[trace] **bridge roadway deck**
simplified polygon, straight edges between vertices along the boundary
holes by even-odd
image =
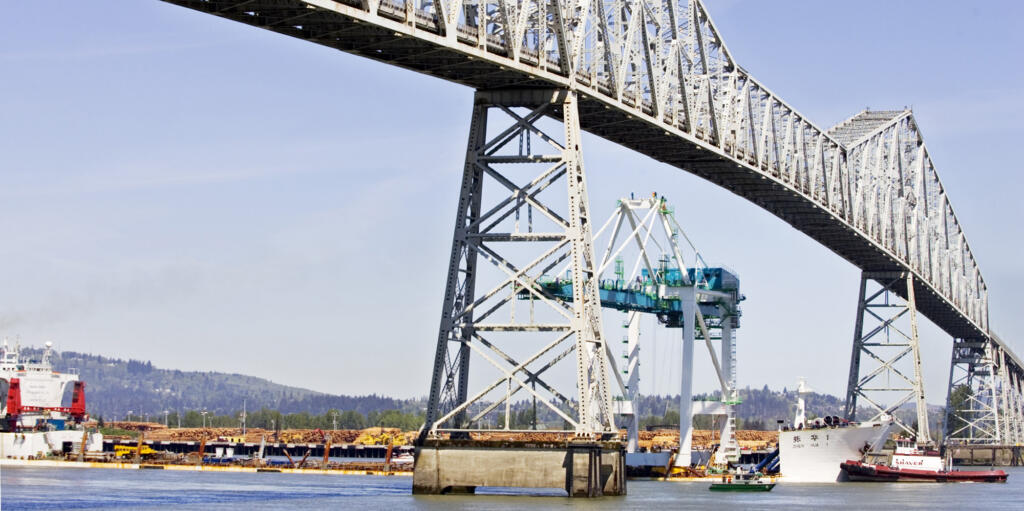
[[[457,38],[446,38],[430,15],[408,15],[402,6],[384,1],[377,5],[377,13],[370,13],[370,2],[319,0],[162,0],[168,2],[326,46],[482,90],[536,88],[569,88],[572,80],[559,72],[558,62],[528,63],[529,55],[521,55],[518,61],[507,57],[505,47],[493,41],[479,46],[476,37],[460,25]],[[767,171],[729,155],[716,146],[649,115],[650,109],[606,94],[602,89],[589,85],[586,76],[575,75],[581,129],[708,180],[762,207],[865,271],[908,271],[907,267],[891,253],[843,218]],[[987,337],[987,333],[915,272],[915,290],[918,310],[952,336],[960,338]],[[905,295],[905,289],[895,289],[896,294]],[[415,22],[401,21],[415,18]]]

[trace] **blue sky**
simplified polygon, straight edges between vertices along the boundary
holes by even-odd
[[[104,0],[92,2],[11,3],[0,28],[0,335],[19,335],[30,345],[52,340],[64,349],[151,360],[159,367],[237,372],[334,393],[416,396],[427,393],[472,93],[463,87],[156,1]],[[990,289],[992,326],[1021,353],[1024,321],[1019,314],[1024,278],[1018,255],[1022,245],[1019,150],[1024,104],[1019,56],[1024,38],[1016,25],[1024,10],[1018,2],[773,2],[708,0],[708,9],[738,62],[822,128],[864,109],[912,107]],[[815,389],[841,395],[845,390],[859,274],[855,268],[775,217],[709,183],[588,135],[583,145],[595,217],[604,218],[620,195],[658,190],[676,204],[677,216],[710,261],[738,270],[747,299],[739,339],[739,384],[790,388],[804,375]],[[944,401],[951,339],[928,324],[922,330],[928,401]],[[644,391],[675,391],[663,378],[646,378]],[[714,382],[703,372],[695,388],[710,391]]]

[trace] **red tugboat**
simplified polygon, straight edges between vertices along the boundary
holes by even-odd
[[[933,451],[923,451],[917,448],[912,441],[898,438],[896,451],[888,457],[887,463],[869,463],[861,461],[847,460],[839,465],[849,481],[882,482],[1007,482],[1007,473],[1002,470],[966,471],[948,470],[939,454]]]

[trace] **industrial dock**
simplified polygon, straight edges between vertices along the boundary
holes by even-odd
[[[35,466],[134,468],[144,469],[158,467],[192,470],[282,471],[290,473],[317,473],[321,472],[383,475],[411,473],[416,432],[387,428],[369,428],[362,430],[269,430],[250,428],[243,432],[240,428],[170,428],[158,423],[120,421],[109,423],[110,427],[130,432],[134,435],[106,435],[102,442],[102,450],[80,453],[74,445],[67,445],[63,456],[21,456],[14,459],[0,460],[2,464],[29,464]],[[771,452],[778,437],[777,431],[737,431],[743,463],[757,463]],[[539,431],[531,433],[474,433],[473,437],[480,441],[519,443],[565,442],[566,435]],[[678,431],[670,429],[640,432],[640,447],[646,452],[670,451],[678,445]],[[695,430],[694,435],[695,456],[706,462],[717,440],[717,431]]]

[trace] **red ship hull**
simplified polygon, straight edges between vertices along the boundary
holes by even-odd
[[[940,471],[893,468],[885,465],[873,465],[851,460],[848,460],[840,465],[850,481],[885,482],[1007,482],[1007,472],[1000,470],[978,471]]]

